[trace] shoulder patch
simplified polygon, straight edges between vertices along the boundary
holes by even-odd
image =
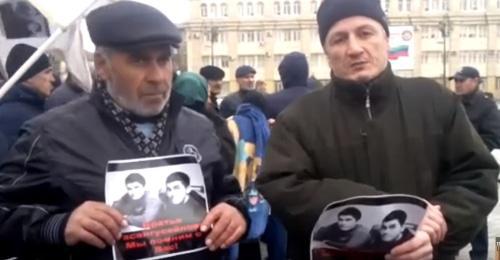
[[[196,146],[195,146],[191,144],[185,144],[183,147],[183,153],[193,155],[196,159],[199,164],[201,162],[203,158],[201,154],[199,152]]]

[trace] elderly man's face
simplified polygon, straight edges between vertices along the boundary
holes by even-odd
[[[355,16],[341,20],[331,27],[327,35],[324,45],[324,49],[335,77],[356,82],[365,83],[376,77],[387,67],[389,46],[388,38],[381,24],[374,20],[363,16]]]
[[[108,91],[113,98],[122,108],[140,116],[151,116],[158,115],[163,109],[167,103],[170,97],[173,72],[172,74],[173,67],[171,59],[171,50],[169,46],[146,49],[141,51],[133,52],[112,51],[107,56],[96,62],[96,67],[99,74],[107,83]]]

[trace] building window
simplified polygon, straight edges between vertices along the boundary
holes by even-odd
[[[247,4],[247,15],[250,16],[254,16],[253,3],[249,2]]]
[[[240,2],[237,4],[238,10],[238,12],[240,16],[244,16],[244,7],[242,2]]]
[[[205,4],[201,4],[200,8],[201,10],[201,16],[203,17],[207,17],[207,5]]]
[[[313,0],[312,2],[311,0],[311,9],[314,14],[318,13],[317,12],[318,6],[317,1]],[[500,0],[497,0],[499,1],[500,1]]]
[[[301,13],[301,6],[300,1],[296,0],[298,1],[295,1],[293,7],[293,11],[294,15],[300,15]]]
[[[462,26],[460,29],[459,37],[462,38],[486,38],[487,36],[487,30],[486,26],[480,25],[473,25],[469,26]]]
[[[227,9],[227,4],[223,3],[220,6],[221,12],[221,16],[226,17],[228,16]]]
[[[258,15],[263,16],[264,14],[264,3],[262,2],[258,2],[257,5],[257,11]]]
[[[425,0],[423,1],[424,5],[424,10],[427,11],[448,11],[449,4],[449,0]]]
[[[423,26],[422,29],[422,39],[440,39],[442,38],[442,34],[438,27],[436,26]]]
[[[210,16],[213,17],[217,17],[217,5],[214,3],[213,2],[210,6]]]
[[[411,11],[411,0],[399,0],[398,3],[398,11],[404,11],[406,12]]]
[[[274,13],[277,15],[281,15],[281,5],[279,1],[275,1],[274,4]]]
[[[288,29],[289,30],[282,30],[281,33],[281,40],[287,42],[293,42],[300,41],[301,37],[300,32],[301,31]]]
[[[472,11],[485,10],[486,2],[488,1],[484,0],[461,0],[461,6],[462,10],[468,11]]]
[[[229,68],[230,57],[228,56],[214,56],[214,64],[212,65],[217,66],[223,68]]]
[[[290,15],[291,13],[291,6],[289,1],[285,1],[284,3],[284,7],[283,14],[286,15]]]

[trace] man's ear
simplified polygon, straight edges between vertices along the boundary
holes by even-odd
[[[94,55],[94,57],[95,71],[98,78],[98,79],[103,80],[105,81],[109,79],[108,75],[109,75],[109,63],[108,59],[102,54],[97,52]]]

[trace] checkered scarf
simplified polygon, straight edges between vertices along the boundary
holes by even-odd
[[[102,98],[104,106],[117,123],[120,124],[136,145],[139,150],[148,156],[158,156],[160,147],[164,138],[167,119],[167,112],[166,110],[162,112],[158,120],[156,120],[152,136],[148,138],[140,131],[138,129],[137,125],[131,119],[130,113],[124,110],[117,105],[105,88],[96,88]]]

